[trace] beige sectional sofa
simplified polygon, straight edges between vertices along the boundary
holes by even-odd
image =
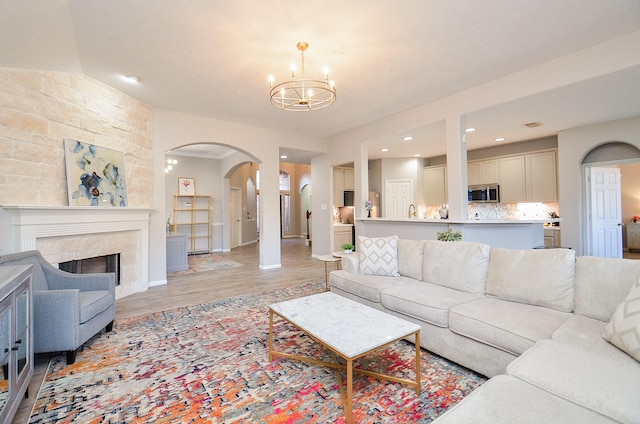
[[[640,350],[634,357],[605,340],[603,333],[612,316],[633,290],[640,292],[640,261],[591,257],[575,257],[575,251],[568,249],[513,250],[488,247],[480,243],[400,240],[395,237],[372,239],[359,237],[358,252],[342,258],[342,269],[330,274],[331,291],[421,325],[421,347],[491,378],[488,382],[435,421],[439,423],[640,423]]]

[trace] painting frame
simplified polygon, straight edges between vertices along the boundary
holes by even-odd
[[[195,195],[196,192],[195,187],[195,179],[187,177],[178,177],[178,194],[187,196],[191,195]]]
[[[67,183],[69,206],[116,207],[128,207],[128,200],[124,154],[120,151],[76,140],[64,138],[64,143]]]

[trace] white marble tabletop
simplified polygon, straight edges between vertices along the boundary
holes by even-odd
[[[421,329],[419,325],[410,322],[348,299],[330,292],[326,292],[269,305],[270,309],[300,328],[311,336],[324,343],[345,358],[352,359],[390,342],[407,336]]]

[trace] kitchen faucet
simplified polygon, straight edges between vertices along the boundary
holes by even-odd
[[[416,217],[416,209],[414,204],[410,204],[409,209],[409,215],[408,213],[409,218]],[[412,213],[412,209],[413,207],[413,211]]]

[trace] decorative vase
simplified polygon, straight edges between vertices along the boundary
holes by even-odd
[[[352,250],[350,249],[344,249],[343,253],[346,254],[351,254],[352,252]]]
[[[439,214],[441,219],[448,219],[448,209],[444,204],[438,211]]]

